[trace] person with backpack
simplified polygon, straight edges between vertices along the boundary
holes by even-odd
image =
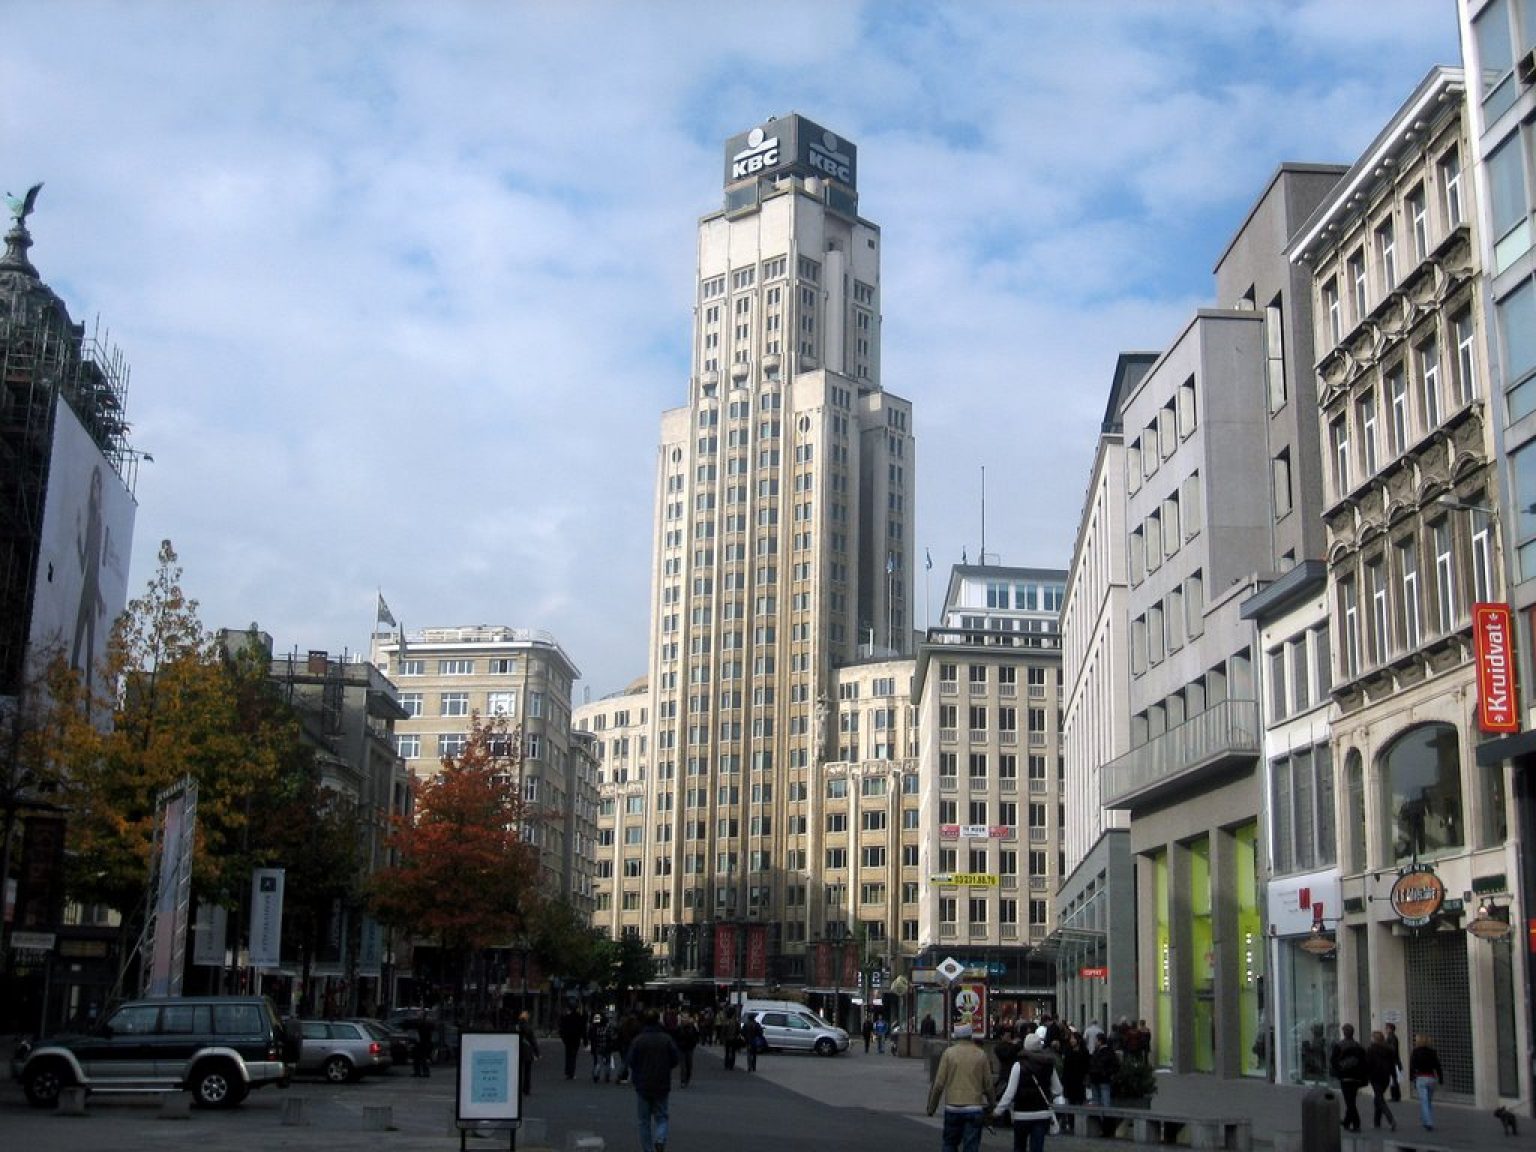
[[[1330,1073],[1339,1081],[1345,1105],[1344,1116],[1341,1124],[1346,1130],[1357,1132],[1361,1131],[1361,1121],[1357,1104],[1357,1096],[1360,1090],[1368,1082],[1366,1049],[1355,1039],[1355,1030],[1353,1024],[1345,1023],[1340,1027],[1341,1039],[1334,1044],[1330,1057]]]
[[[736,1054],[741,1045],[742,1039],[741,1023],[736,1007],[727,1008],[717,1027],[718,1036],[723,1049],[724,1070],[735,1070]]]
[[[692,1076],[694,1052],[700,1041],[700,1031],[693,1015],[685,1010],[679,1018],[674,1039],[679,1050],[681,1059],[680,1070],[680,1083],[683,1088],[688,1087]]]
[[[756,1015],[749,1012],[741,1025],[741,1037],[747,1053],[747,1072],[756,1072],[758,1055],[766,1049],[766,1039],[762,1025]]]

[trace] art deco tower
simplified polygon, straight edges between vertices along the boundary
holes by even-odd
[[[880,388],[880,229],[858,215],[856,147],[796,114],[772,120],[727,141],[724,160],[724,207],[700,220],[692,363],[687,405],[663,413],[657,466],[649,677],[650,769],[644,782],[646,821],[615,848],[626,876],[637,866],[643,875],[636,928],[677,975],[726,975],[799,982],[809,941],[840,934],[846,910],[826,907],[821,862],[809,848],[821,797],[819,762],[837,756],[834,669],[875,654],[910,653],[915,458],[910,404]]]

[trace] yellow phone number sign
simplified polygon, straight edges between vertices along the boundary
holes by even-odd
[[[945,873],[930,876],[930,882],[942,886],[995,887],[999,885],[999,879],[996,875],[972,873]]]

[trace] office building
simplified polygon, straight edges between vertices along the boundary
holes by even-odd
[[[658,455],[647,705],[651,733],[644,808],[674,816],[646,829],[636,855],[670,862],[664,875],[648,869],[639,890],[640,935],[657,948],[660,969],[707,977],[736,963],[713,944],[717,925],[746,925],[745,980],[804,984],[810,943],[846,919],[812,850],[809,797],[825,787],[825,764],[836,759],[837,669],[875,653],[910,654],[915,448],[910,404],[882,389],[880,370],[880,231],[859,213],[856,146],[797,115],[767,121],[727,141],[723,158],[724,205],[700,220],[692,362],[686,404],[663,414]],[[699,942],[692,952],[674,951],[683,938]]]

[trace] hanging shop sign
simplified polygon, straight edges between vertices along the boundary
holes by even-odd
[[[1443,882],[1429,866],[1415,866],[1404,871],[1393,884],[1389,897],[1391,906],[1404,926],[1417,928],[1427,925],[1445,904],[1446,890]]]
[[[1473,610],[1475,657],[1478,687],[1478,723],[1481,731],[1493,733],[1512,733],[1520,730],[1515,685],[1512,612],[1507,603],[1475,603]]]

